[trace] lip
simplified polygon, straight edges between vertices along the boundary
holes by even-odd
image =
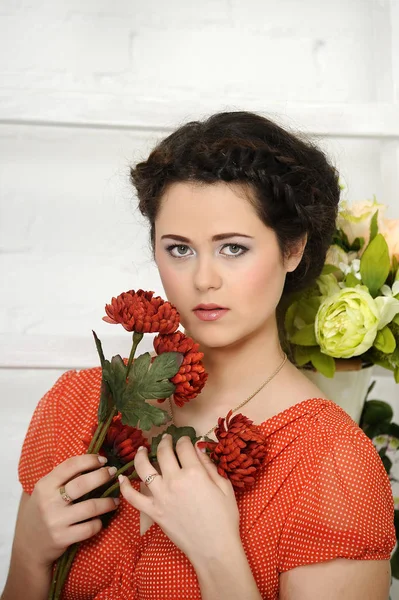
[[[223,317],[227,313],[229,309],[215,308],[217,309],[198,309],[194,310],[194,314],[202,321],[214,321],[219,319]]]
[[[220,309],[227,310],[226,307],[222,307],[222,306],[211,303],[209,304],[200,304],[198,305],[193,309],[194,311],[199,310],[205,310]]]

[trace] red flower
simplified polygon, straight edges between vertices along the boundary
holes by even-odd
[[[228,412],[226,419],[220,418],[215,432],[218,442],[199,442],[198,447],[210,450],[210,457],[216,465],[220,475],[229,479],[236,490],[247,489],[254,484],[257,471],[263,466],[266,456],[266,439],[257,426],[250,420],[242,414],[238,414],[231,418],[232,411]]]
[[[169,380],[176,385],[176,389],[174,393],[174,401],[177,406],[181,406],[198,395],[204,386],[208,376],[201,361],[204,355],[199,349],[199,344],[194,342],[193,339],[178,331],[169,335],[159,335],[154,338],[153,342],[154,348],[158,355],[167,352],[180,352],[185,356],[177,374]],[[159,400],[160,403],[165,400]]]
[[[137,451],[140,446],[144,446],[150,451],[150,445],[140,429],[127,425],[123,425],[121,421],[121,415],[119,414],[114,417],[108,429],[105,439],[99,453],[104,456],[108,456],[109,460],[111,456],[122,465],[126,464],[134,459]],[[87,447],[91,441],[91,437],[83,439]],[[133,472],[134,468],[133,466],[124,473],[128,475]],[[93,434],[97,426],[93,426]]]
[[[120,323],[128,332],[147,333],[159,332],[165,334],[173,333],[179,326],[180,315],[172,304],[164,301],[160,296],[153,297],[154,292],[150,291],[144,291],[140,289],[136,292],[132,290],[125,292],[116,297],[113,297],[111,303],[105,306],[105,310],[107,314],[102,320],[112,324],[116,324]]]

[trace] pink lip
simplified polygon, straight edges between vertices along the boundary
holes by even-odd
[[[204,304],[202,303],[198,305],[193,309],[194,311],[200,309],[208,310],[215,309],[226,309],[226,307],[222,307],[219,305],[214,304],[212,303],[208,304]]]
[[[198,309],[194,310],[194,313],[200,320],[205,321],[213,321],[217,320],[222,317],[227,313],[229,309],[225,309],[218,308],[214,309]]]

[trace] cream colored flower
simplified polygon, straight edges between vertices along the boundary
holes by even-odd
[[[399,261],[399,219],[394,220],[392,219],[384,219],[381,226],[381,232],[384,236],[388,246],[391,259],[394,255]]]
[[[370,223],[374,214],[378,209],[378,230],[382,229],[383,218],[386,208],[386,206],[377,202],[375,198],[372,200],[361,201],[350,205],[345,201],[341,202],[337,220],[337,227],[343,231],[347,236],[350,244],[352,244],[356,238],[364,237],[365,243],[362,250],[366,248],[370,238]]]
[[[371,295],[360,286],[342,289],[331,297],[327,297],[322,303],[316,316],[315,325],[316,340],[324,354],[337,358],[348,358],[363,354],[372,346],[375,339],[380,318],[379,310]]]

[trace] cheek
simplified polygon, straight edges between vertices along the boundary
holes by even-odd
[[[181,299],[181,293],[183,285],[183,274],[178,272],[167,263],[168,262],[161,259],[157,261],[158,271],[164,288],[167,299],[171,302],[176,305],[176,300]]]
[[[263,259],[255,262],[250,268],[243,271],[237,279],[237,287],[242,289],[244,295],[253,294],[255,300],[264,292],[272,296],[274,291],[281,291],[285,278],[285,273],[279,257],[270,256],[268,260]]]

